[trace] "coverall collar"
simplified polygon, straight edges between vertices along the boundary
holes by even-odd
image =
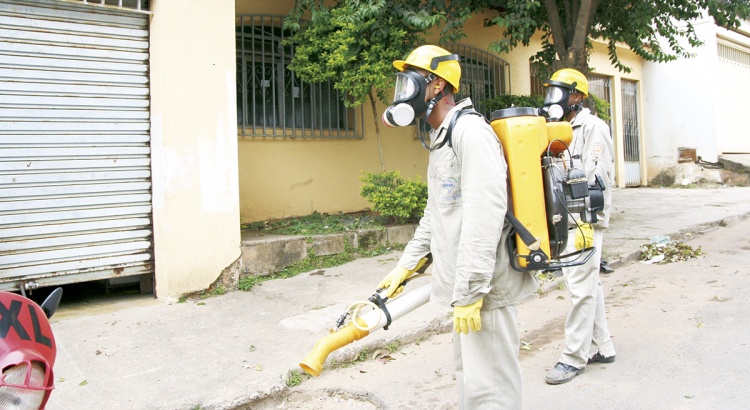
[[[446,132],[451,120],[458,110],[468,107],[473,105],[471,99],[468,97],[464,99],[459,101],[447,114],[438,128],[430,131],[431,142],[431,146],[434,146],[440,142],[445,136]]]
[[[586,119],[587,117],[592,115],[590,109],[586,108],[582,108],[571,121],[571,127],[575,128],[581,126]]]

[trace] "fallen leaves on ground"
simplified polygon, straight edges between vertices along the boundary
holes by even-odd
[[[669,241],[665,243],[652,243],[641,245],[641,254],[639,259],[645,263],[651,263],[662,264],[674,262],[685,261],[692,258],[697,258],[704,255],[700,247],[694,250],[691,246],[679,242]]]

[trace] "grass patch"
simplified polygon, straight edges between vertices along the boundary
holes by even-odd
[[[401,347],[401,343],[398,339],[394,341],[389,343],[385,346],[386,351],[390,354],[392,354],[399,350]]]
[[[358,362],[363,362],[367,360],[370,354],[369,348],[365,347],[364,346],[359,352],[356,358],[357,363]]]
[[[283,279],[293,277],[300,273],[337,266],[350,262],[356,258],[353,253],[346,252],[335,255],[317,256],[312,256],[290,265],[278,272],[265,276],[252,276],[241,278],[238,285],[239,289],[244,291],[248,291],[258,284],[269,280],[278,279]]]
[[[227,288],[220,284],[217,285],[215,284],[206,289],[186,294],[181,295],[178,300],[178,303],[185,303],[189,301],[199,301],[207,299],[215,296],[219,296],[224,294],[228,292]],[[204,304],[203,302],[198,304]]]
[[[387,224],[387,218],[381,217],[373,213],[363,212],[348,214],[341,213],[332,215],[323,213],[313,212],[311,215],[277,220],[255,222],[242,225],[242,229],[248,230],[287,235],[304,235],[304,236],[329,234],[345,232],[362,229],[384,229]]]
[[[289,377],[286,383],[287,387],[294,387],[299,385],[306,379],[310,377],[296,370],[294,370],[290,372]]]

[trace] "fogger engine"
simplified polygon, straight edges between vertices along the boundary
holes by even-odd
[[[597,222],[597,213],[604,208],[604,185],[600,177],[596,176],[596,184],[589,185],[580,159],[570,155],[568,147],[572,140],[572,128],[569,122],[547,122],[544,117],[537,115],[538,109],[529,107],[513,107],[492,112],[491,125],[502,144],[508,168],[510,190],[512,198],[507,217],[517,233],[510,237],[508,246],[512,253],[512,264],[515,270],[553,270],[583,264],[593,255],[595,248],[590,245],[580,251],[564,254],[568,239],[569,226],[575,226],[573,214],[578,214],[580,221],[588,223]]]

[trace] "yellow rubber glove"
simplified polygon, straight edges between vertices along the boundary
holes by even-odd
[[[412,275],[414,272],[402,267],[396,266],[378,285],[378,289],[386,289],[385,296],[390,298],[394,298],[402,292],[404,287],[401,283]]]
[[[417,265],[412,271],[405,268],[398,266],[391,271],[378,285],[378,289],[386,289],[385,296],[389,298],[396,298],[404,289],[403,282],[407,279],[415,274],[426,262],[428,258],[422,258],[417,264]]]
[[[461,333],[468,334],[469,330],[476,331],[481,331],[481,322],[480,311],[483,303],[483,299],[479,299],[479,300],[467,306],[455,306],[453,314],[454,326],[455,333]]]
[[[576,250],[583,250],[581,249],[592,247],[594,242],[594,234],[593,229],[591,225],[587,223],[577,222],[578,227],[576,228],[575,245]]]

